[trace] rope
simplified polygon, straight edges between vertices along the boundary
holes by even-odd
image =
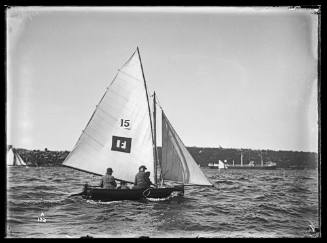
[[[148,188],[147,189],[142,192],[144,193],[142,193],[145,198],[146,198],[150,195],[151,191],[149,190],[153,189],[150,187]],[[145,193],[146,192],[149,191],[148,193],[146,196]]]

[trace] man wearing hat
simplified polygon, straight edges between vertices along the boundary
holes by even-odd
[[[114,176],[112,176],[113,171],[112,168],[108,168],[106,173],[102,178],[100,183],[100,187],[103,187],[105,189],[116,189],[117,184],[116,184]]]
[[[147,168],[143,165],[142,164],[139,168],[139,172],[136,174],[133,189],[141,189],[145,188],[144,189],[148,187],[148,183],[147,183],[145,171]]]

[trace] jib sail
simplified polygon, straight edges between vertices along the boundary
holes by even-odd
[[[161,168],[162,178],[165,180],[169,180],[183,183],[184,184],[207,185],[212,185],[206,177],[193,158],[186,148],[182,141],[179,137],[162,110],[162,157]]]

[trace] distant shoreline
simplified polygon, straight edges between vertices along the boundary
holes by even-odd
[[[254,163],[259,165],[261,162],[261,155],[264,162],[272,161],[277,163],[277,168],[292,169],[315,169],[318,165],[318,154],[314,152],[290,151],[284,151],[262,150],[242,149],[243,159],[243,164],[248,164],[249,161],[254,161]],[[209,162],[218,162],[218,160],[226,161],[230,164],[232,164],[233,159],[235,164],[240,164],[240,156],[241,152],[240,149],[226,148],[217,148],[195,147],[187,147],[187,148],[197,163],[202,167],[207,167]],[[44,167],[61,166],[63,162],[70,152],[71,151],[51,151],[47,149],[43,150],[31,150],[20,148],[16,148],[16,150],[21,156],[26,163],[30,166],[40,166]],[[161,160],[161,147],[158,147],[159,161]]]

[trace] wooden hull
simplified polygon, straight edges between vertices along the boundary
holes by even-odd
[[[172,193],[176,192],[183,196],[184,192],[184,186],[173,186],[175,187],[159,188],[137,189],[108,189],[94,188],[86,187],[83,192],[82,197],[86,199],[98,201],[111,201],[132,200],[140,200],[149,198],[150,199],[163,199],[167,198],[172,195]]]

